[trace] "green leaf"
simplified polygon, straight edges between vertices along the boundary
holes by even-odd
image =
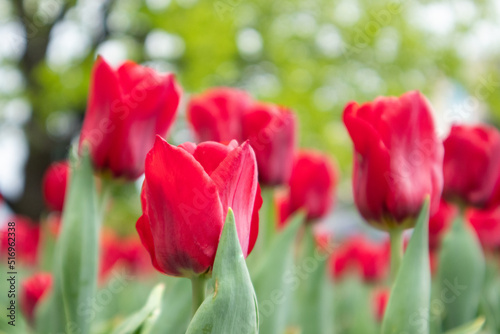
[[[383,321],[382,330],[382,334],[418,334],[429,333],[429,315],[431,288],[431,281],[428,248],[429,199],[427,199],[424,204],[417,220],[416,226],[406,251],[400,268],[397,274],[396,279],[392,287],[389,300]]]
[[[67,196],[66,196],[61,233],[56,248],[54,270],[54,287],[51,308],[53,321],[51,332],[60,333],[58,332],[85,334],[90,332],[90,327],[97,313],[92,307],[92,302],[96,292],[96,288],[98,264],[98,230],[100,225],[93,171],[88,153],[84,153],[80,160],[72,162],[73,167]],[[64,319],[60,316],[64,314]]]
[[[233,212],[229,209],[218,247],[213,269],[213,285],[214,292],[207,297],[199,308],[189,326],[186,334],[254,334],[258,333],[258,309],[255,294],[238,239]]]
[[[297,289],[300,282],[299,278],[295,275],[293,265],[293,248],[298,229],[303,224],[305,216],[302,212],[293,217],[285,228],[275,239],[262,259],[252,278],[259,303],[260,329],[259,334],[270,334],[281,333],[285,330],[288,315],[291,310],[290,305],[292,301],[293,291]]]
[[[329,334],[333,332],[333,323],[331,319],[333,316],[333,281],[329,278],[327,270],[328,256],[318,249],[311,225],[306,225],[305,228],[303,253],[296,267],[296,275],[300,280],[300,284],[297,293],[296,308],[297,312],[296,317],[299,321],[298,326],[302,329],[302,333]]]
[[[152,334],[184,334],[191,319],[191,285],[188,279],[178,278],[170,288],[168,286],[164,294],[160,314],[154,323],[149,333]]]
[[[146,303],[143,308],[134,314],[129,317],[116,328],[113,332],[113,334],[132,334],[140,330],[148,320],[153,319],[152,321],[156,320],[160,313],[160,309],[162,298],[165,288],[164,284],[158,284],[152,291]]]
[[[440,255],[438,277],[438,282],[440,289],[440,295],[444,305],[444,317],[442,323],[442,329],[446,331],[464,324],[475,319],[477,314],[485,275],[485,259],[478,239],[475,233],[461,217],[455,220],[450,230],[444,238]]]
[[[480,317],[475,320],[458,328],[448,331],[444,334],[476,334],[480,332],[485,323],[485,319],[484,317]]]

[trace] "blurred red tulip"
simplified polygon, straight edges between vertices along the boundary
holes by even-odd
[[[382,322],[384,316],[388,301],[389,301],[390,291],[389,289],[378,289],[374,291],[373,298],[373,305],[374,309],[375,317],[378,322]]]
[[[38,252],[40,237],[40,226],[27,217],[19,215],[15,215],[8,220],[8,222],[15,222],[15,249],[16,261],[23,262],[29,265],[35,265],[38,260]],[[13,230],[7,230],[11,227],[6,222],[2,227],[0,232],[1,234],[1,252],[2,256],[6,256],[8,251],[9,245],[13,240],[9,239],[13,236],[8,234],[13,232]]]
[[[62,211],[63,209],[66,190],[69,178],[70,168],[68,161],[60,161],[51,164],[45,173],[43,179],[42,187],[43,191],[44,199],[47,205],[51,210],[58,211]]]
[[[260,182],[267,185],[276,185],[286,183],[291,173],[293,154],[296,142],[296,120],[294,114],[288,109],[269,103],[261,103],[253,101],[249,95],[243,91],[230,88],[215,88],[192,98],[188,106],[188,118],[199,141],[216,141],[226,143],[233,139],[241,142],[245,140],[249,141],[255,153],[258,164]]]
[[[228,142],[234,139],[239,142],[243,142],[242,126],[241,119],[252,103],[251,97],[244,91],[236,89],[223,87],[208,90],[202,94],[192,97],[188,105],[187,110],[188,118],[193,128],[199,142],[206,141]]]
[[[289,191],[286,193],[277,192],[275,200],[278,208],[280,225],[283,225],[289,216],[298,210],[303,209],[306,211],[308,221],[319,219],[327,215],[334,204],[335,188],[338,181],[338,169],[335,163],[327,156],[319,152],[308,150],[304,150],[297,153],[294,159],[292,173],[289,182]]]
[[[29,322],[33,323],[35,319],[35,310],[37,306],[44,297],[50,290],[52,286],[52,277],[50,273],[41,272],[33,275],[22,282],[20,300],[20,306],[24,314]]]
[[[338,278],[342,277],[348,272],[354,272],[362,277],[366,282],[383,280],[387,274],[389,266],[389,254],[384,243],[378,243],[371,241],[360,235],[348,239],[336,250],[333,253],[331,265],[332,274]]]
[[[106,280],[112,271],[117,266],[122,266],[129,273],[133,275],[143,275],[149,273],[151,270],[151,263],[149,255],[142,245],[140,239],[136,236],[131,236],[123,238],[119,237],[112,229],[104,229],[101,235],[101,249],[100,272],[99,276],[101,280]]]
[[[448,203],[442,199],[439,206],[437,211],[430,217],[429,224],[429,247],[432,249],[439,247],[442,238],[444,234],[448,228],[452,224],[453,220],[458,214],[458,209],[455,205]]]
[[[476,232],[481,243],[486,249],[494,250],[500,248],[500,205],[494,208],[482,209],[469,209],[466,213],[466,218],[470,223]]]
[[[445,150],[443,167],[444,179],[444,197],[450,200],[457,199],[467,204],[479,207],[483,207],[491,201],[495,191],[495,186],[500,176],[500,132],[493,127],[485,125],[454,125],[444,143]]]
[[[173,74],[160,74],[149,68],[141,66],[131,62],[126,62],[115,70],[110,67],[103,58],[98,57],[94,65],[91,81],[88,105],[80,138],[80,149],[85,141],[89,144],[93,161],[96,168],[102,170],[110,170],[115,177],[123,177],[134,180],[144,172],[144,162],[147,152],[152,148],[156,134],[166,136],[169,129],[175,117],[181,94],[181,88],[177,85]]]
[[[423,95],[416,91],[411,91],[399,97],[380,97],[371,102],[360,106],[354,102],[349,103],[344,110],[344,122],[354,144],[354,156],[353,187],[355,203],[365,219],[376,227],[386,230],[402,225],[406,228],[413,226],[415,218],[419,213],[426,195],[431,195],[431,213],[438,209],[443,183],[442,168],[443,146],[436,134],[430,106]]]
[[[257,166],[253,150],[247,142],[238,147],[234,140],[228,146],[214,142],[206,142],[196,145],[190,143],[175,147],[158,137],[153,148],[146,157],[146,174],[141,196],[143,214],[135,224],[143,244],[150,254],[154,267],[159,271],[168,275],[189,277],[195,275],[199,275],[211,270],[228,209],[233,208],[240,244],[245,258],[251,251],[258,235],[258,217],[256,213],[260,208],[262,201],[257,180]]]
[[[270,185],[276,185],[285,184],[289,179],[292,169],[294,155],[294,151],[296,146],[296,119],[294,114],[291,110],[272,104],[254,103],[243,118],[243,134],[245,139],[248,139],[255,152],[258,164],[259,175],[259,179],[263,184]]]

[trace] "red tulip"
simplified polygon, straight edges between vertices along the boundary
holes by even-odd
[[[147,153],[153,145],[154,139],[157,134],[165,137],[175,117],[181,93],[181,89],[177,84],[172,74],[160,74],[150,69],[128,61],[115,70],[108,65],[103,58],[98,57],[94,65],[91,81],[88,106],[80,138],[80,148],[85,141],[90,147],[91,155],[96,169],[110,170],[115,177],[123,177],[134,180],[144,172],[144,161]]]
[[[389,264],[389,259],[386,247],[383,243],[376,243],[367,239],[362,236],[357,236],[349,239],[343,244],[333,253],[331,269],[334,276],[338,278],[345,275],[348,272],[353,271],[361,276],[366,281],[375,281],[382,280],[386,276]]]
[[[129,273],[133,275],[141,275],[150,271],[150,260],[149,255],[142,245],[140,239],[136,236],[121,238],[111,229],[105,229],[101,236],[101,250],[100,273],[100,279],[105,280],[116,266],[122,266]]]
[[[69,176],[70,168],[68,161],[59,161],[51,164],[47,170],[44,175],[42,184],[44,199],[48,207],[52,210],[61,212],[63,210],[64,202],[68,180]]]
[[[470,205],[480,207],[484,206],[491,201],[495,191],[495,185],[500,176],[500,132],[495,128],[485,125],[477,125],[473,126],[465,125],[454,125],[449,135],[444,142],[444,146],[445,150],[443,168],[444,178],[444,196],[449,199],[457,199]]]
[[[244,114],[249,108],[252,102],[251,97],[245,91],[229,88],[217,88],[211,89],[200,95],[193,97],[190,101],[187,108],[187,115],[199,142],[206,141],[228,142],[234,139],[239,142],[243,142],[242,124],[241,120]]]
[[[1,232],[1,252],[2,256],[7,256],[9,247],[12,245],[12,235],[8,235],[13,232],[13,230],[9,230],[9,228],[15,228],[15,242],[14,248],[15,248],[16,263],[19,261],[31,265],[37,264],[38,258],[38,252],[40,237],[40,226],[27,217],[19,215],[15,215],[2,225]],[[15,222],[15,226],[10,226],[11,222]]]
[[[398,225],[404,227],[412,227],[426,196],[431,195],[431,212],[435,211],[439,204],[443,184],[442,169],[443,147],[435,132],[431,109],[423,95],[416,91],[405,94],[398,98],[392,97],[380,97],[371,102],[360,106],[354,102],[347,104],[344,113],[344,122],[354,144],[353,192],[356,205],[364,218],[376,227],[386,230],[393,228]]]
[[[268,103],[260,103],[253,101],[249,95],[243,91],[229,88],[216,88],[208,91],[204,94],[192,98],[188,106],[188,118],[195,132],[197,139],[201,141],[209,141],[228,142],[233,139],[241,142],[248,139],[254,150],[258,164],[259,179],[262,183],[270,185],[286,184],[290,175],[296,139],[296,120],[294,115],[290,110]]]
[[[263,184],[270,185],[276,185],[285,184],[288,180],[291,173],[296,142],[296,118],[292,111],[272,104],[255,103],[249,111],[244,115],[243,122],[243,134],[245,139],[248,139],[254,150],[257,159],[259,172],[259,179]]]
[[[429,223],[429,246],[432,250],[438,247],[443,236],[445,232],[452,223],[454,218],[458,215],[458,208],[452,204],[448,203],[442,199],[438,209],[430,218]]]
[[[277,193],[275,198],[278,208],[280,225],[283,225],[289,216],[298,210],[305,209],[309,221],[319,219],[327,215],[333,206],[334,202],[335,189],[338,179],[338,169],[335,163],[327,156],[319,152],[309,150],[297,152],[294,160],[292,172],[289,182],[289,191],[286,193]]]
[[[143,214],[135,224],[143,244],[150,254],[154,267],[159,271],[168,275],[188,277],[205,273],[211,269],[228,209],[233,208],[240,244],[245,258],[251,251],[258,235],[258,211],[262,203],[257,180],[257,165],[253,151],[247,141],[238,147],[234,140],[228,145],[212,142],[205,142],[197,145],[190,143],[175,147],[158,137],[153,148],[146,157],[146,173],[141,196]]]
[[[27,319],[32,324],[35,319],[35,310],[37,306],[40,302],[47,294],[50,290],[52,286],[52,277],[50,273],[39,272],[35,274],[27,279],[23,282],[21,287],[20,304],[22,310]]]
[[[389,289],[377,289],[374,293],[373,298],[373,302],[375,317],[378,322],[382,322],[384,316],[388,301],[389,301],[390,291]]]
[[[476,232],[481,243],[485,248],[491,250],[500,248],[500,205],[494,208],[482,209],[469,209],[466,213],[466,218],[470,223]]]

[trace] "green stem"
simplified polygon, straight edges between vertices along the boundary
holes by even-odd
[[[206,284],[206,278],[202,275],[200,276],[193,277],[191,278],[192,288],[192,313],[193,317],[194,315],[200,306],[203,302],[205,298]]]
[[[389,232],[390,236],[391,260],[391,277],[392,283],[394,283],[402,261],[403,255],[403,235],[404,229],[394,229]]]

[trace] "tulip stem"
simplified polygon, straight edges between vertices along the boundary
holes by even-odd
[[[403,235],[404,229],[394,229],[389,232],[390,236],[391,260],[391,279],[394,284],[398,271],[402,261],[403,255]]]
[[[202,275],[200,276],[196,276],[191,278],[192,288],[192,313],[193,317],[194,315],[200,306],[203,302],[205,298],[206,286],[206,278]]]

